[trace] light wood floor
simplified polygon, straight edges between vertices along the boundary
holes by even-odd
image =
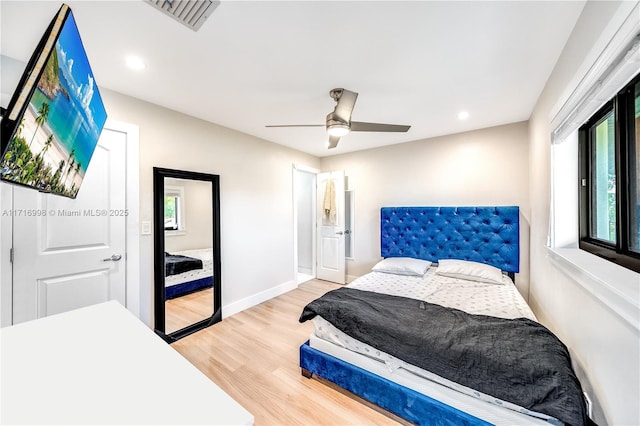
[[[210,317],[213,313],[214,300],[213,299],[213,288],[208,288],[176,298],[165,301],[165,332],[168,334]]]
[[[307,340],[312,330],[311,322],[300,324],[298,319],[303,307],[309,302],[339,285],[317,280],[312,280],[300,285],[297,289],[225,319],[219,323],[180,340],[171,345],[253,415],[257,426],[266,425],[395,425],[407,423],[392,415],[381,412],[367,405],[360,399],[318,379],[306,379],[300,375],[298,347]]]

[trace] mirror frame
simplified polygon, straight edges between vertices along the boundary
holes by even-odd
[[[154,167],[153,172],[154,214],[154,328],[156,333],[166,341],[170,343],[221,321],[221,268],[220,219],[220,194],[219,175]],[[211,182],[212,186],[212,222],[213,276],[213,312],[210,317],[170,333],[165,333],[165,261],[164,257],[165,249],[164,206],[164,178],[176,178],[188,180],[195,180]]]

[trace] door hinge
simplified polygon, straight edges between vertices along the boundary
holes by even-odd
[[[14,261],[14,251],[13,247],[11,248],[10,249],[10,263],[13,263]]]

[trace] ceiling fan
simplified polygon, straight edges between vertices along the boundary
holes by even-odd
[[[341,88],[337,88],[330,91],[330,95],[337,104],[334,110],[327,115],[325,124],[293,125],[268,125],[265,127],[326,127],[329,137],[328,148],[335,148],[341,137],[352,131],[391,132],[407,132],[411,126],[351,121],[351,116],[358,94],[358,93]]]

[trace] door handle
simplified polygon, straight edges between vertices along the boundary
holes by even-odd
[[[343,235],[343,232],[341,231],[336,232],[337,235]]]
[[[120,254],[113,254],[112,256],[108,258],[102,259],[102,261],[112,261],[116,262],[121,260],[122,259],[122,255]]]

